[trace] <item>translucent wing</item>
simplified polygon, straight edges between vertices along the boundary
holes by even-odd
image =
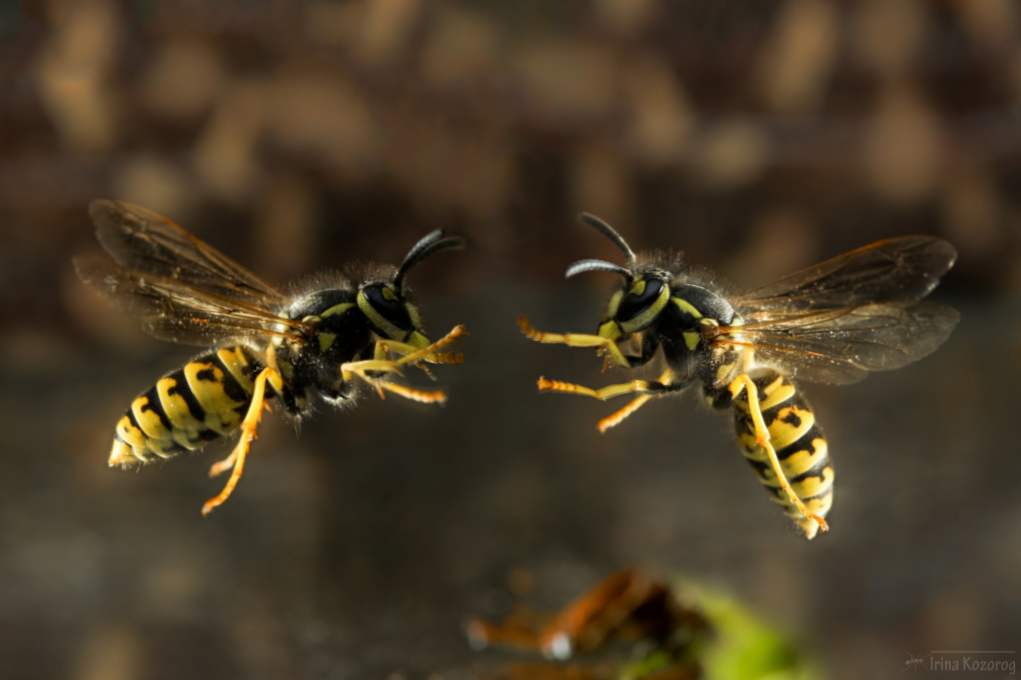
[[[905,304],[920,300],[931,292],[956,260],[956,249],[945,240],[927,236],[906,236],[878,241],[835,257],[782,278],[770,285],[751,291],[730,300],[746,319],[769,318],[778,313],[825,309],[834,310],[865,304]]]
[[[142,329],[156,337],[178,343],[204,345],[255,337],[296,336],[306,329],[301,322],[279,316],[276,311],[285,301],[281,294],[247,270],[168,219],[143,208],[115,201],[94,201],[89,209],[97,230],[97,238],[115,261],[97,257],[78,257],[74,262],[79,277],[141,321]]]
[[[945,241],[931,237],[911,236],[876,242],[790,275],[771,285],[731,299],[746,324],[721,328],[713,343],[752,349],[758,362],[779,366],[805,380],[837,384],[851,383],[864,378],[868,372],[900,368],[932,352],[945,341],[960,318],[956,311],[946,306],[918,301],[929,294],[957,257],[954,248]]]
[[[227,299],[242,300],[268,309],[279,306],[283,301],[282,294],[248,270],[167,218],[147,209],[121,201],[97,200],[90,204],[89,211],[96,228],[97,239],[118,264],[125,269],[152,274],[179,281],[192,288],[211,293]]]
[[[862,379],[868,372],[897,369],[920,359],[933,351],[945,341],[960,318],[952,308],[924,301],[907,307],[886,304],[866,305],[840,310],[804,313],[742,326],[723,327],[713,343],[753,349],[757,362],[780,367],[804,380],[834,384],[852,383]]]

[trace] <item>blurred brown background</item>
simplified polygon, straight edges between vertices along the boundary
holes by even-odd
[[[1021,515],[1016,404],[1021,360],[1021,42],[1021,9],[1010,0],[822,2],[600,0],[596,2],[84,2],[38,1],[0,4],[0,458],[0,643],[5,677],[139,678],[200,677],[384,677],[391,672],[468,677],[487,659],[469,652],[459,629],[464,616],[506,612],[508,573],[527,570],[544,605],[562,603],[619,566],[636,563],[718,584],[799,634],[837,678],[899,676],[906,658],[935,649],[1016,649],[1021,636]],[[590,353],[531,345],[517,334],[512,318],[523,311],[544,329],[594,328],[612,283],[596,275],[565,284],[561,272],[573,258],[617,256],[607,242],[573,222],[578,210],[596,212],[617,226],[637,248],[678,248],[737,284],[753,284],[879,237],[918,231],[954,241],[961,259],[935,296],[962,309],[962,324],[945,348],[916,366],[843,389],[807,386],[830,440],[839,480],[831,534],[806,545],[768,501],[731,441],[730,424],[686,397],[649,406],[613,434],[598,436],[593,423],[612,406],[535,394],[533,378],[541,373],[597,384],[608,381]],[[439,410],[369,396],[355,411],[321,413],[297,438],[280,418],[266,422],[240,490],[226,507],[202,521],[198,505],[221,486],[204,478],[211,454],[124,474],[104,467],[113,425],[132,397],[191,352],[146,339],[75,280],[69,258],[96,248],[85,206],[94,197],[120,197],[165,213],[269,279],[282,283],[359,258],[396,262],[419,235],[440,225],[469,235],[472,251],[428,262],[411,275],[434,336],[459,321],[470,325],[466,365],[439,372],[452,400]]]

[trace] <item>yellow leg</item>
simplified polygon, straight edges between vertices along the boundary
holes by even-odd
[[[266,367],[262,370],[255,379],[252,397],[247,413],[241,425],[241,435],[232,453],[225,459],[213,465],[210,471],[212,477],[232,466],[232,473],[224,487],[218,495],[206,501],[201,510],[203,517],[228,500],[242,476],[246,459],[255,436],[264,411],[266,383],[270,381],[278,388],[282,386],[282,378],[275,369]]]
[[[446,346],[467,333],[466,328],[459,324],[453,328],[445,335],[427,347],[415,350],[395,361],[399,365],[415,364],[421,361],[426,361],[432,363],[439,363],[458,364],[463,363],[463,355],[459,353],[437,353],[438,350]]]
[[[209,478],[214,478],[229,470],[234,466],[234,462],[237,458],[236,451],[232,451],[230,455],[223,459],[215,463],[210,467],[209,474]]]
[[[351,380],[354,375],[371,382],[371,378],[367,377],[367,372],[390,373],[401,373],[400,368],[394,360],[377,359],[346,362],[340,365],[340,370],[342,377],[345,381]]]
[[[756,442],[766,454],[773,472],[790,503],[806,518],[815,521],[822,532],[828,532],[828,526],[823,517],[808,510],[804,503],[797,495],[791,486],[783,470],[775,450],[770,441],[770,434],[763,417],[758,398],[758,390],[751,378],[746,374],[740,374],[728,386],[732,399],[736,399],[742,391],[746,394],[749,413],[755,432]]]
[[[340,365],[341,377],[347,382],[356,376],[375,388],[380,398],[385,398],[385,391],[422,403],[444,403],[447,395],[441,391],[423,391],[370,376],[369,372],[395,373],[400,374],[402,366],[415,364],[435,358],[442,360],[433,363],[461,363],[464,357],[459,354],[437,353],[437,350],[449,344],[466,333],[464,325],[458,325],[440,339],[425,348],[415,348],[396,361],[378,357],[385,356],[387,344],[380,350],[380,343],[390,341],[379,341],[374,351],[375,359],[349,362]],[[403,343],[395,343],[399,347],[412,347]]]
[[[597,424],[597,428],[600,433],[604,433],[608,430],[618,425],[631,415],[637,411],[649,401],[660,394],[644,394],[637,397],[620,409],[600,420]],[[667,383],[672,379],[673,375],[672,371],[667,370],[662,373],[658,380],[661,383]]]
[[[675,391],[679,386],[652,381],[638,379],[624,383],[614,384],[597,389],[577,384],[540,377],[537,384],[539,390],[545,392],[555,392],[587,396],[604,401],[620,396],[638,393],[652,397]]]
[[[407,399],[421,403],[445,403],[447,396],[444,392],[439,390],[431,391],[420,390],[395,383],[379,380],[372,382],[377,389],[384,390],[398,395]]]
[[[518,317],[517,321],[519,328],[524,335],[533,341],[545,344],[562,344],[573,347],[596,348],[603,352],[610,363],[627,368],[631,366],[620,350],[615,341],[599,335],[574,333],[554,333],[541,331],[532,327],[524,315]]]
[[[377,340],[375,347],[375,359],[387,359],[387,351],[401,356],[419,352],[422,348],[412,345],[391,340]],[[421,360],[433,364],[443,364],[447,365],[463,363],[463,354],[456,352],[433,352]],[[458,327],[450,333],[456,333],[452,339],[449,334],[440,340],[445,344],[464,333],[463,327]],[[463,328],[458,332],[457,328]]]

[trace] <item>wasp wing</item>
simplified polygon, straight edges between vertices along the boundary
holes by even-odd
[[[75,266],[80,278],[140,320],[143,330],[158,338],[184,344],[206,345],[257,337],[295,336],[305,328],[301,322],[279,316],[277,312],[285,302],[282,294],[246,269],[167,218],[147,209],[120,201],[98,200],[90,203],[90,215],[96,227],[97,238],[113,259],[90,257],[75,258]]]
[[[111,300],[120,308],[139,320],[143,331],[157,338],[177,343],[204,346],[249,340],[264,340],[274,337],[296,337],[304,328],[302,322],[281,317],[270,311],[242,300],[226,298],[213,293],[195,288],[180,280],[150,273],[124,269],[108,259],[98,257],[75,257],[74,264],[79,278]]]
[[[245,268],[164,216],[139,206],[120,201],[96,200],[89,205],[89,212],[96,229],[97,239],[118,264],[126,270],[143,272],[178,281],[191,288],[207,292],[226,299],[239,300],[268,309],[279,307],[284,298],[281,293]]]
[[[956,249],[945,240],[927,236],[905,236],[878,241],[840,255],[782,278],[772,284],[735,297],[731,302],[750,320],[780,312],[846,308],[864,304],[903,304],[918,301],[930,293],[956,260]]]
[[[846,384],[861,381],[869,372],[897,369],[928,355],[945,341],[959,320],[959,314],[951,308],[933,303],[923,302],[908,306],[881,304],[785,316],[742,326],[723,327],[712,343],[750,349],[758,363],[777,366],[805,380],[833,384]]]
[[[731,301],[746,323],[722,328],[713,343],[752,349],[758,362],[776,365],[805,380],[836,384],[856,382],[872,371],[896,369],[924,357],[944,342],[960,318],[956,311],[946,306],[917,302],[929,294],[956,259],[956,250],[947,242],[933,237],[911,236],[878,241],[803,270]]]

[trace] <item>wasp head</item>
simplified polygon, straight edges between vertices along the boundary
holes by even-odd
[[[359,287],[356,300],[358,307],[368,320],[374,333],[379,337],[426,348],[430,343],[422,328],[421,318],[416,307],[410,300],[405,284],[405,277],[409,269],[430,255],[443,250],[463,248],[465,242],[461,237],[444,234],[442,230],[435,230],[422,238],[412,247],[389,281],[373,281],[362,283]]]
[[[613,273],[623,277],[623,285],[614,293],[609,302],[606,314],[598,329],[598,335],[611,340],[625,339],[654,325],[671,297],[670,282],[674,276],[671,272],[655,267],[639,267],[636,255],[621,235],[608,224],[592,214],[584,213],[580,216],[584,223],[596,229],[608,238],[625,254],[626,266],[596,259],[587,259],[578,261],[568,267],[565,277],[570,278],[583,272],[602,271]]]

